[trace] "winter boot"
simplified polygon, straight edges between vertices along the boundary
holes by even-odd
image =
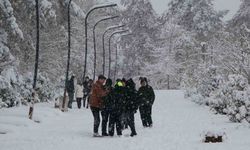
[[[102,136],[110,136],[106,133],[102,133]]]
[[[137,135],[136,131],[134,134],[133,132],[129,135],[132,137],[136,136]]]
[[[103,137],[98,133],[94,133],[93,136],[94,137]]]

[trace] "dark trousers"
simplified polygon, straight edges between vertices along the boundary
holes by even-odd
[[[139,109],[142,122],[143,126],[146,127],[151,127],[152,125],[153,124],[151,114],[152,116],[152,106],[150,105],[142,105],[144,106],[140,106]]]
[[[88,108],[89,102],[89,97],[91,96],[87,95],[84,95],[83,98],[83,107],[84,107]]]
[[[81,108],[81,104],[82,98],[76,98],[78,108],[80,109]]]
[[[128,114],[127,112],[127,123],[131,130],[132,135],[133,134],[137,134],[135,128],[134,115],[134,113],[133,112],[129,112]]]
[[[109,119],[110,113],[110,111],[105,109],[101,111],[102,121],[102,134],[107,134],[107,124]]]
[[[122,129],[127,129],[128,127],[128,113],[127,112],[123,112],[121,116],[121,121]]]
[[[121,120],[121,113],[113,112],[110,113],[109,128],[109,135],[112,136],[114,135],[114,129],[116,126],[117,135],[122,135],[122,131]]]
[[[72,105],[74,97],[74,92],[68,92],[69,101],[68,106],[68,108],[72,108]]]
[[[100,109],[99,108],[91,107],[91,109],[94,119],[94,124],[93,131],[94,133],[98,133],[98,129],[100,124]]]

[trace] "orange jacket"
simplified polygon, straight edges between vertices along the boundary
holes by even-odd
[[[102,98],[107,95],[107,91],[104,88],[102,84],[98,81],[96,81],[96,82],[93,86],[91,90],[90,101],[90,103],[89,101],[91,107],[100,108],[104,107],[103,106],[103,102]]]

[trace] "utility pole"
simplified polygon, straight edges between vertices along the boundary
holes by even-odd
[[[33,81],[33,85],[32,98],[30,103],[29,114],[29,119],[32,119],[33,116],[34,106],[35,101],[36,89],[37,76],[38,72],[39,56],[39,43],[40,33],[39,28],[40,30],[39,26],[40,28],[39,24],[40,26],[39,17],[39,0],[34,1],[37,3],[35,4],[36,10],[36,32],[37,30],[36,37],[36,50],[35,65],[34,74]]]
[[[71,48],[71,24],[70,11],[71,1],[73,0],[69,0],[68,7],[68,14],[67,12],[68,16],[68,54],[67,63],[66,72],[65,83],[64,94],[62,106],[62,111],[64,111],[66,100],[67,86],[69,71],[70,64]]]

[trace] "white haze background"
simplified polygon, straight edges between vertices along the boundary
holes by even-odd
[[[227,21],[227,20],[231,19],[239,8],[240,4],[241,1],[239,0],[214,0],[215,8],[218,10],[229,10],[229,12],[225,17],[224,19]],[[158,14],[162,14],[165,10],[166,12],[166,7],[167,7],[169,2],[171,1],[169,0],[151,0],[153,7]],[[107,1],[119,3],[121,1],[119,0],[107,0]]]

